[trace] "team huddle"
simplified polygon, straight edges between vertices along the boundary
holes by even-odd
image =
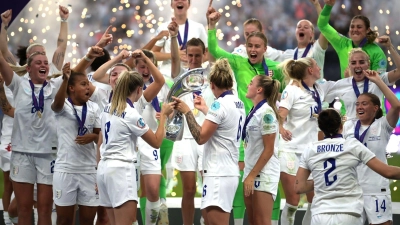
[[[243,225],[245,212],[251,225],[280,224],[293,225],[301,194],[306,194],[308,205],[302,224],[389,224],[393,221],[389,179],[400,179],[400,168],[387,165],[386,146],[399,118],[400,102],[388,86],[393,85],[400,77],[398,69],[387,72],[386,56],[377,42],[389,51],[396,66],[400,67],[400,56],[387,36],[377,37],[377,33],[371,30],[369,19],[361,14],[351,20],[348,37],[341,35],[328,23],[335,0],[326,0],[323,9],[318,0],[309,0],[319,15],[317,25],[322,34],[314,41],[314,25],[308,20],[299,21],[296,28],[297,48],[282,51],[270,47],[260,20],[253,18],[243,23],[245,42],[230,53],[218,46],[217,27],[221,14],[213,8],[211,0],[207,9],[208,33],[203,25],[187,18],[190,0],[171,0],[171,6],[174,11],[172,19],[160,25],[155,36],[143,47],[132,52],[121,50],[112,60],[105,47],[114,41],[109,27],[96,45],[92,47],[73,69],[64,59],[67,43],[69,10],[63,6],[59,7],[61,23],[56,50],[51,62],[47,59],[45,46],[36,43],[19,48],[16,57],[8,50],[7,29],[12,17],[12,10],[1,13],[0,54],[0,104],[4,113],[0,149],[0,165],[5,177],[3,200],[5,224],[31,225],[33,207],[35,224],[71,225],[75,223],[75,212],[79,209],[79,225],[103,224],[120,225],[138,224],[137,204],[140,203],[141,224],[152,225],[176,224],[173,219],[169,218],[166,197],[166,180],[162,172],[169,161],[179,173],[183,184],[182,211],[183,225],[194,224],[196,182],[202,182],[201,223],[207,225],[228,224],[232,210],[235,225]],[[177,77],[192,69],[204,68],[207,85],[201,91],[170,98],[168,94]],[[339,55],[341,80],[328,82],[323,76],[325,52],[330,43]],[[175,112],[179,112],[184,119],[182,140],[172,141],[165,138],[167,121]],[[286,201],[281,214],[279,181],[282,185]],[[392,105],[387,114],[383,112],[381,102],[384,97]]]

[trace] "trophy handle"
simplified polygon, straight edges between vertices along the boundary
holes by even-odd
[[[193,93],[193,92],[201,90],[206,87],[206,79],[203,74],[205,70],[202,68],[190,70],[182,74],[174,79],[174,84],[171,88],[168,94],[167,99],[169,103],[173,101],[172,97],[176,97],[178,98],[184,95]],[[185,119],[183,114],[175,110],[172,117],[168,117],[166,124],[166,139],[173,141],[177,141],[182,140],[184,128],[184,123]]]

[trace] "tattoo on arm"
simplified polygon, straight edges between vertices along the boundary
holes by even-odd
[[[298,184],[298,180],[296,180],[296,184]]]
[[[9,26],[5,25],[7,26],[4,26],[4,30],[5,28],[6,32]]]
[[[64,39],[58,38],[58,40],[57,41],[62,43],[63,41],[64,43]]]
[[[5,91],[4,88],[0,88],[0,96],[1,108],[3,111],[3,112],[7,114],[12,108],[12,107],[9,103],[6,97]]]
[[[192,112],[191,111],[185,114],[186,118],[189,129],[192,134],[193,137],[196,141],[197,142],[201,141],[200,140],[201,127],[198,125]]]
[[[64,56],[64,52],[60,52],[62,53],[58,53],[56,59],[55,65],[58,65],[60,62],[61,58],[65,57]]]

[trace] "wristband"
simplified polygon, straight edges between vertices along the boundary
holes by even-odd
[[[67,19],[65,19],[61,18],[61,22],[67,22]]]
[[[86,61],[91,62],[93,60],[91,59],[85,55],[84,58]]]
[[[173,36],[171,35],[169,36],[172,38],[177,37],[179,35],[177,34]]]

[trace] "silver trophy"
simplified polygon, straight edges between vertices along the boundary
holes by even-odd
[[[206,69],[200,68],[196,69],[190,70],[182,74],[174,79],[174,83],[169,92],[167,98],[168,102],[174,101],[172,97],[176,97],[179,98],[187,94],[191,94],[196,91],[200,91],[204,89],[208,86],[207,77],[203,74]],[[169,117],[166,124],[166,138],[172,141],[178,141],[182,139],[184,127],[184,119],[185,119],[183,114],[176,110],[175,110],[172,117]]]

